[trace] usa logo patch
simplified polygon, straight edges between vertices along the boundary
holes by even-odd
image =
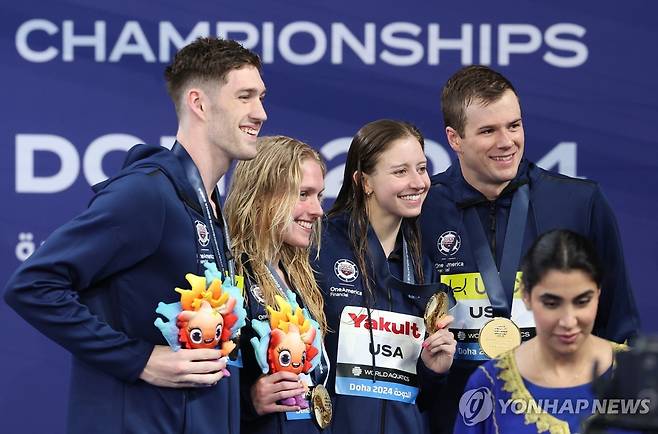
[[[457,232],[453,231],[445,231],[439,238],[437,242],[437,247],[440,253],[446,256],[451,256],[455,254],[459,249],[461,245],[461,238]]]
[[[356,280],[359,274],[358,269],[355,263],[349,260],[345,259],[340,259],[335,262],[334,269],[335,273],[340,280],[347,283],[354,282],[352,281]]]
[[[209,243],[209,233],[205,223],[202,222],[198,220],[195,221],[195,226],[199,244],[203,247],[206,247]]]

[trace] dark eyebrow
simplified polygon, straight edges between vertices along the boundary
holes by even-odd
[[[405,168],[411,166],[415,167],[416,166],[422,164],[427,164],[427,160],[426,158],[424,159],[419,161],[415,163],[400,163],[394,164],[391,166],[389,166],[389,170],[393,170],[401,168]]]
[[[481,131],[487,129],[494,129],[494,131],[497,127],[497,125],[493,125],[489,124],[488,125],[484,125],[478,128],[478,131]],[[512,125],[516,123],[520,123],[522,122],[522,118],[519,117],[519,118],[507,123],[506,126]]]
[[[549,293],[544,293],[546,294],[542,294],[538,297],[543,301],[562,301],[563,299],[564,298],[557,295]],[[593,289],[589,289],[578,295],[573,298],[573,300],[576,300],[584,298],[588,296],[592,296],[594,294],[595,290]]]
[[[249,94],[250,95],[258,94],[260,91],[260,96],[264,96],[266,94],[266,90],[262,90],[262,93],[259,89],[255,88],[241,88],[236,91],[237,94],[245,92]]]
[[[573,299],[578,299],[593,295],[595,291],[594,289],[590,289],[580,294]]]
[[[545,294],[541,294],[539,298],[543,301],[561,301],[564,299],[563,298],[554,294],[547,293]]]

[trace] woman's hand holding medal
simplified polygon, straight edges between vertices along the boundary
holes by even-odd
[[[426,339],[422,345],[421,358],[426,367],[437,373],[446,373],[450,368],[452,364],[454,354],[456,350],[456,341],[452,332],[448,330],[448,326],[454,319],[451,315],[447,315],[440,318],[436,323],[437,330]]]
[[[428,337],[422,344],[421,358],[426,367],[437,373],[446,373],[452,365],[453,357],[456,350],[456,341],[453,334],[449,331],[448,326],[454,319],[451,315],[447,315],[448,309],[448,295],[443,292],[439,292],[430,299],[424,316]]]

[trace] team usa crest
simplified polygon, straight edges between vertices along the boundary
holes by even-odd
[[[203,247],[206,247],[209,243],[209,234],[208,229],[204,223],[198,220],[195,221],[195,226],[199,244]]]
[[[265,300],[264,295],[262,290],[258,285],[254,284],[250,286],[250,291],[252,295],[257,302],[262,305],[265,305]]]
[[[334,263],[334,269],[335,273],[339,279],[346,283],[350,283],[356,280],[359,274],[358,269],[355,263],[347,259],[340,259]]]
[[[452,256],[457,253],[457,252],[461,246],[461,237],[457,232],[453,231],[446,231],[439,236],[437,243],[437,247],[440,253],[446,256]]]

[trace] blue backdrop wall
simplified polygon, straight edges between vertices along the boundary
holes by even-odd
[[[610,1],[471,1],[409,0],[387,4],[375,0],[235,1],[153,1],[23,0],[5,2],[0,6],[2,99],[0,131],[1,222],[0,282],[5,282],[13,271],[52,230],[79,212],[91,198],[90,186],[116,171],[127,148],[139,142],[170,145],[177,126],[174,111],[164,88],[163,69],[178,48],[200,35],[219,35],[237,39],[262,55],[267,89],[265,134],[285,134],[300,138],[318,148],[328,160],[327,195],[331,200],[337,193],[350,136],[365,122],[384,117],[403,119],[417,124],[429,139],[427,151],[433,173],[443,169],[455,160],[445,142],[438,95],[445,80],[463,64],[485,63],[509,76],[521,96],[526,134],[526,155],[547,168],[600,181],[616,212],[645,332],[658,331],[658,298],[653,292],[658,253],[657,206],[658,172],[658,58],[655,53],[658,31],[655,22],[658,6],[651,0]],[[4,432],[64,433],[69,355],[32,329],[0,302],[0,327],[5,337],[0,357],[0,407]]]

